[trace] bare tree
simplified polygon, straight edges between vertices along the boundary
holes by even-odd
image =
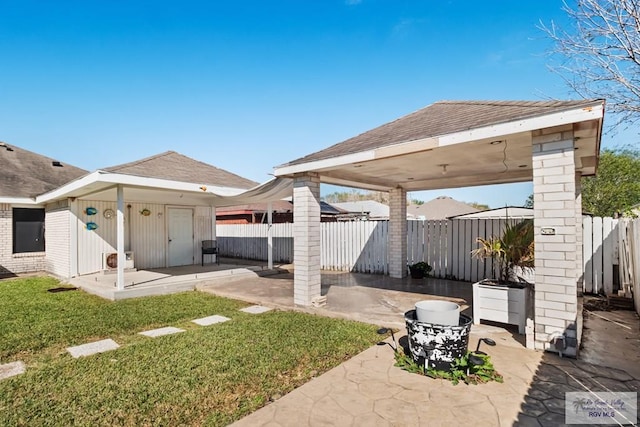
[[[563,8],[570,18],[571,28],[561,28],[552,21],[550,25],[540,24],[541,28],[554,42],[554,47],[551,52],[553,60],[558,59],[559,62],[550,64],[551,69],[561,75],[569,86],[584,98],[606,98],[608,110],[616,115],[616,126],[623,122],[632,124],[640,120],[640,44],[640,0],[577,0],[573,8],[566,3]]]

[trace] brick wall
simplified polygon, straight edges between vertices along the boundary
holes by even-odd
[[[313,173],[294,179],[293,197],[294,203],[294,263],[295,267],[294,284],[294,304],[311,305],[313,299],[321,295],[320,260],[320,182],[318,176]]]
[[[577,317],[577,295],[576,282],[578,277],[577,260],[577,217],[579,217],[580,201],[576,187],[573,132],[570,127],[542,130],[534,133],[533,144],[534,209],[535,217],[534,227],[535,237],[535,348],[562,352],[568,355],[575,355],[577,351],[576,325]],[[543,236],[542,228],[546,229]]]
[[[31,253],[13,254],[13,226],[12,222],[13,218],[12,210],[12,206],[8,204],[0,204],[0,274],[22,273],[43,271],[45,254],[44,252]]]
[[[406,210],[406,190],[399,188],[389,191],[390,199],[390,205],[389,210],[390,214],[389,229],[389,276],[395,278],[401,278],[407,276],[407,268],[406,264],[407,256],[407,233]]]

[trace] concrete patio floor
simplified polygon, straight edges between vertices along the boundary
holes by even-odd
[[[125,271],[125,288],[121,290],[116,289],[116,272],[101,272],[74,277],[66,281],[72,285],[78,287],[89,293],[111,300],[117,300],[147,296],[160,295],[191,290],[195,290],[198,285],[207,282],[238,277],[274,274],[278,270],[269,270],[265,263],[232,259],[222,259],[220,264],[191,265],[176,267]]]
[[[613,327],[610,322],[592,315],[585,319],[584,342],[608,342],[585,356],[588,360],[561,358],[554,354],[529,350],[524,347],[524,336],[518,335],[516,329],[505,325],[485,324],[473,326],[469,345],[474,348],[480,337],[491,337],[498,344],[494,347],[485,347],[498,371],[504,376],[504,382],[470,386],[410,374],[394,366],[393,354],[389,346],[375,346],[369,349],[237,422],[234,426],[370,426],[451,426],[464,425],[487,426],[562,426],[565,421],[565,393],[571,391],[638,391],[640,387],[640,355],[638,341],[640,322],[635,312],[602,312],[601,316],[625,325],[629,328]],[[472,295],[470,283],[433,279],[419,281],[361,274],[322,272],[322,294],[327,296],[327,305],[321,308],[296,307],[293,303],[293,275],[289,273],[262,277],[245,277],[200,284],[199,289],[210,293],[282,309],[303,311],[319,315],[344,318],[397,328],[399,341],[406,335],[403,314],[419,300],[433,298],[457,301],[467,313],[471,313]],[[624,357],[620,356],[619,345],[610,344],[624,340]]]

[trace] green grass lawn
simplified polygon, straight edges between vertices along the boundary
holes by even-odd
[[[23,359],[27,364],[27,373],[0,382],[0,425],[225,425],[261,407],[275,396],[282,395],[363,350],[378,341],[374,326],[293,312],[272,311],[256,316],[237,311],[247,304],[196,292],[111,302],[77,291],[50,293],[45,290],[61,285],[53,279],[40,277],[0,281],[0,363]],[[74,360],[63,347],[111,337],[123,346],[118,350]],[[176,326],[188,330],[182,333],[153,339],[138,335],[139,331],[164,326]],[[231,321],[206,327],[194,325],[189,320],[213,314],[231,317]]]

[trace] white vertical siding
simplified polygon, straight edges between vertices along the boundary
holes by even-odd
[[[51,210],[47,209],[45,213],[45,270],[50,273],[59,277],[68,278],[71,276],[70,265],[71,265],[70,258],[71,254],[70,249],[70,217],[72,214],[69,208],[65,207],[59,208],[55,208]]]
[[[134,263],[136,268],[161,268],[166,266],[167,232],[167,206],[160,204],[133,202],[125,202],[125,250],[134,252]],[[115,217],[108,219],[104,218],[103,214],[106,209],[116,210],[116,202],[92,201],[78,201],[78,269],[80,274],[87,274],[102,270],[103,254],[116,252],[116,224]],[[194,211],[194,227],[193,234],[194,256],[194,264],[200,263],[200,249],[202,240],[211,239],[213,235],[212,224],[212,207],[201,207],[191,207]],[[86,229],[86,223],[91,221],[99,225],[96,230],[91,231]],[[93,207],[98,210],[98,214],[90,216],[85,213],[87,207]],[[147,209],[152,213],[146,217],[140,213],[143,209]]]

